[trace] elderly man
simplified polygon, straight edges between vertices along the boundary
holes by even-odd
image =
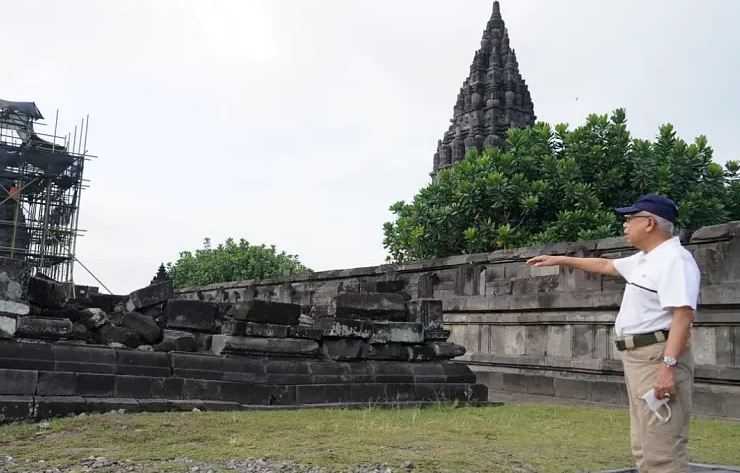
[[[561,256],[539,256],[529,260],[528,264],[536,267],[559,265],[596,273],[622,276],[627,282],[615,326],[617,336],[616,348],[621,351],[629,402],[632,451],[640,473],[688,472],[687,442],[692,396],[694,364],[689,338],[699,293],[700,273],[693,257],[672,234],[678,211],[673,201],[665,197],[652,194],[641,197],[633,206],[616,209],[624,218],[624,233],[627,241],[640,251],[632,256],[620,259],[584,258]],[[667,399],[671,414],[667,415],[663,406],[657,416],[644,398],[653,388],[658,401]]]

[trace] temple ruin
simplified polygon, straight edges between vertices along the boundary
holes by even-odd
[[[506,139],[507,130],[511,128],[522,128],[534,125],[536,118],[529,90],[520,73],[515,51],[511,47],[507,29],[501,15],[499,2],[495,1],[493,7],[493,12],[482,37],[480,49],[475,53],[469,73],[458,94],[449,128],[437,145],[437,150],[434,156],[432,174],[463,159],[468,151],[502,146]]]

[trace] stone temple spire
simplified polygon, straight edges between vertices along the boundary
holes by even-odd
[[[482,37],[480,49],[475,53],[468,77],[464,82],[458,94],[450,127],[438,144],[434,158],[432,174],[463,159],[467,151],[492,146],[500,146],[505,142],[507,129],[531,126],[536,120],[532,100],[527,86],[520,73],[515,51],[510,47],[508,32],[501,15],[499,1],[493,3],[493,12]]]

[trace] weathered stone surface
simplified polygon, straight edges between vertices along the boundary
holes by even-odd
[[[323,354],[328,358],[335,360],[355,360],[365,358],[368,348],[368,344],[365,340],[358,338],[341,338],[337,339],[324,339],[321,346]]]
[[[4,257],[0,257],[0,301],[6,301],[25,302],[27,299],[27,292],[28,282],[30,275],[30,267],[25,261]]]
[[[727,223],[703,227],[694,232],[691,238],[691,243],[701,242],[703,240],[711,240],[725,238],[740,235],[740,222],[729,222]]]
[[[182,331],[170,330],[165,329],[163,332],[163,337],[162,341],[154,346],[155,351],[174,351],[193,352],[197,350],[197,345],[195,337],[192,333]]]
[[[123,315],[123,326],[132,330],[138,334],[145,343],[152,344],[159,342],[162,337],[162,331],[156,323],[151,317],[135,312],[129,312]]]
[[[17,326],[17,321],[15,316],[5,315],[0,314],[0,338],[13,338],[15,334]]]
[[[260,323],[267,323],[283,325],[297,325],[300,314],[301,307],[297,304],[274,302],[269,302],[261,300],[251,300],[244,302],[230,304],[223,315],[239,320]]]
[[[365,355],[366,358],[372,360],[389,360],[408,361],[412,359],[412,350],[410,346],[400,343],[385,343],[383,344],[370,344]]]
[[[17,323],[16,336],[31,338],[48,339],[52,340],[69,337],[72,333],[73,323],[68,319],[62,319],[28,316],[17,318]]]
[[[418,322],[374,322],[372,325],[373,333],[370,339],[370,343],[376,344],[389,343],[393,342],[398,343],[418,344],[424,342],[424,332],[422,324]]]
[[[430,346],[433,351],[436,358],[441,359],[449,359],[464,355],[466,351],[465,347],[453,343],[443,342],[428,342],[424,345]]]
[[[288,337],[288,334],[290,326],[273,324],[263,324],[248,322],[245,325],[244,336],[261,337],[283,338]]]
[[[304,338],[319,341],[323,338],[323,331],[319,328],[310,327],[302,326],[293,326],[289,327],[288,336],[292,338]]]
[[[165,311],[167,323],[167,327],[171,329],[179,329],[192,330],[206,332],[215,332],[217,328],[217,313],[218,307],[216,304],[208,302],[184,300],[170,300],[167,304]]]
[[[133,312],[137,310],[156,305],[167,301],[173,297],[173,290],[171,282],[163,282],[165,283],[154,284],[130,293],[126,302],[125,307],[128,312]]]
[[[375,285],[375,291],[382,293],[400,293],[406,286],[407,282],[403,280],[390,280],[388,281],[377,281]]]
[[[424,339],[428,341],[445,341],[449,339],[450,335],[450,330],[439,328],[437,329],[424,329]]]
[[[229,318],[222,320],[221,329],[221,335],[241,336],[245,335],[246,322]]]
[[[337,317],[358,318],[364,318],[376,320],[403,321],[408,321],[408,316],[405,299],[401,294],[387,293],[344,293],[335,297],[335,313]]]
[[[104,294],[91,294],[88,296],[89,300],[89,307],[101,309],[107,313],[112,313],[115,309],[116,305],[125,304],[127,296]]]
[[[418,299],[410,302],[408,304],[410,320],[422,323],[425,329],[433,330],[442,328],[443,320],[443,303],[441,300],[433,299]]]
[[[354,338],[369,339],[373,333],[373,326],[372,322],[359,319],[337,318],[324,317],[319,319],[318,326],[323,332],[323,337],[344,338]]]
[[[128,347],[135,348],[142,344],[142,339],[139,334],[129,328],[116,326],[109,323],[100,327],[98,331],[98,338],[100,343],[108,345],[115,343],[119,343]]]
[[[30,309],[29,305],[22,302],[11,301],[7,300],[0,300],[0,313],[12,315],[27,315],[30,313]]]
[[[29,279],[28,293],[31,303],[48,308],[62,308],[68,300],[68,293],[67,286],[43,275],[37,274]]]
[[[313,340],[304,339],[282,338],[242,337],[223,335],[214,335],[212,339],[212,344],[211,351],[215,354],[223,354],[227,353],[238,354],[268,354],[292,356],[306,356],[310,357],[318,355],[319,351],[319,346],[317,342]]]
[[[92,329],[97,329],[109,322],[109,318],[106,312],[99,308],[88,308],[81,311],[82,315],[79,321],[84,324],[87,328]]]

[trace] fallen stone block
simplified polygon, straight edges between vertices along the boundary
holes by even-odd
[[[364,358],[372,360],[385,360],[408,361],[412,358],[412,351],[409,346],[401,343],[387,343],[383,344],[370,344]]]
[[[372,324],[373,334],[370,339],[370,343],[376,344],[391,343],[405,343],[414,344],[423,343],[424,339],[424,331],[421,323],[415,322],[375,322]]]
[[[241,336],[245,336],[245,332],[246,322],[227,318],[222,321],[221,328],[221,335]]]
[[[162,331],[155,321],[151,317],[135,312],[129,312],[123,315],[123,326],[132,330],[138,334],[145,343],[152,344],[159,342],[162,336]]]
[[[435,299],[418,299],[409,302],[409,314],[411,320],[422,323],[425,329],[437,329],[442,327],[443,321],[443,305],[441,300]]]
[[[5,315],[0,314],[0,338],[13,338],[16,332],[17,326],[17,321],[15,316]]]
[[[139,334],[129,328],[116,326],[109,324],[104,324],[97,332],[99,342],[106,345],[109,345],[113,343],[119,343],[131,348],[135,348],[143,343]]]
[[[125,304],[127,296],[104,294],[89,294],[89,307],[101,309],[107,313],[114,312],[116,305]]]
[[[337,317],[365,318],[374,320],[407,321],[408,317],[405,298],[401,294],[387,293],[343,293],[335,297],[335,313]]]
[[[21,316],[30,314],[30,309],[29,305],[23,302],[12,301],[8,300],[0,300],[0,313],[12,315],[17,315]]]
[[[369,339],[373,334],[373,326],[372,322],[364,320],[357,319],[337,318],[325,317],[319,319],[318,327],[323,331],[323,337],[344,338],[352,338]]]
[[[41,317],[29,316],[24,316],[17,319],[16,337],[55,340],[72,336],[73,323],[68,319],[62,319]]]
[[[357,338],[342,338],[338,339],[324,339],[321,346],[323,354],[328,358],[334,360],[356,360],[365,358],[368,348],[368,344],[365,340]]]
[[[37,274],[29,279],[28,294],[30,302],[39,306],[47,308],[56,309],[64,307],[68,300],[68,296],[67,285],[58,282],[41,274]]]
[[[295,338],[304,338],[319,341],[323,338],[323,331],[319,328],[310,327],[304,326],[293,326],[289,328],[288,337]]]
[[[312,357],[319,355],[319,344],[313,340],[303,339],[281,338],[244,337],[221,335],[214,335],[212,338],[211,352],[218,355],[225,354],[270,354],[288,356],[303,356]]]
[[[245,302],[230,304],[226,310],[224,315],[238,320],[260,323],[267,323],[283,325],[297,325],[300,314],[300,305],[287,303],[274,302],[270,302],[259,300],[250,300]]]
[[[106,312],[99,308],[88,308],[81,311],[79,322],[85,325],[89,329],[97,329],[109,322],[109,318]]]
[[[449,339],[451,331],[441,328],[434,329],[424,329],[424,337],[426,341],[445,341]]]
[[[197,345],[195,337],[192,333],[182,331],[170,330],[165,329],[163,332],[163,337],[162,341],[153,347],[155,351],[165,352],[170,351],[174,351],[193,352],[197,351]]]
[[[187,300],[170,300],[167,304],[165,311],[168,329],[181,329],[206,332],[215,332],[217,328],[217,313],[218,307],[216,304],[208,302]]]
[[[285,338],[288,337],[288,330],[292,327],[285,325],[251,323],[253,322],[245,322],[245,336],[260,337]]]
[[[156,305],[167,301],[173,297],[173,288],[171,282],[165,282],[148,286],[130,293],[125,304],[126,310],[130,312]]]

